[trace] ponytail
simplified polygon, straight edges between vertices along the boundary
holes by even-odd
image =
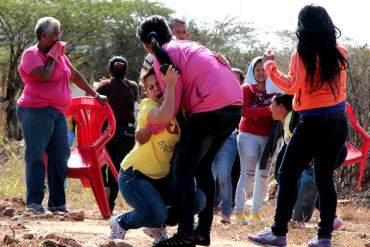
[[[158,61],[161,65],[166,64],[171,65],[175,66],[174,65],[165,50],[162,49],[157,40],[157,33],[155,32],[150,32],[148,35],[148,39],[149,39],[155,56]]]
[[[166,43],[170,41],[172,37],[169,27],[166,21],[162,16],[155,15],[149,17],[142,21],[137,30],[137,35],[143,43],[152,45],[153,52],[156,58],[161,65],[167,64],[170,65],[174,65],[167,53],[163,50],[161,46]]]

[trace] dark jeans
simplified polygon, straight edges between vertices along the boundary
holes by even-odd
[[[135,144],[135,128],[133,124],[129,126],[130,125],[123,125],[117,124],[115,134],[113,138],[107,143],[106,148],[115,167],[118,172],[120,171],[120,165],[125,156],[131,151]],[[119,189],[118,184],[109,168],[106,165],[103,169],[103,178],[105,182],[105,186],[109,187],[110,191],[109,198],[109,202],[110,210],[113,211],[115,205],[115,201],[117,197]]]
[[[293,220],[301,222],[307,222],[311,219],[315,206],[317,198],[317,190],[315,182],[314,171],[313,167],[311,166],[303,171],[298,183],[298,193],[293,212],[293,217],[292,215]]]
[[[65,196],[64,183],[67,171],[67,163],[70,155],[70,151],[68,143],[67,128],[65,115],[52,107],[40,108],[34,108],[17,106],[16,110],[18,119],[21,125],[23,135],[25,142],[26,182],[27,193],[26,198],[26,202],[27,206],[37,205],[41,205],[44,197],[45,179],[45,166],[43,156],[46,151],[48,158],[48,187],[49,191],[48,210],[66,209],[66,200]]]
[[[182,128],[182,135],[175,154],[173,165],[173,170],[175,174],[177,195],[175,206],[180,214],[178,231],[180,235],[188,236],[192,236],[193,232],[193,206],[195,191],[194,177],[196,177],[197,184],[204,193],[206,197],[206,205],[204,210],[198,214],[199,221],[197,230],[210,232],[213,218],[214,190],[215,184],[211,168],[214,157],[225,141],[235,129],[240,121],[242,110],[242,106],[228,106],[221,109],[209,112],[192,114]]]
[[[340,152],[345,142],[348,132],[348,123],[344,112],[340,112],[323,116],[300,117],[300,120],[286,149],[279,172],[280,187],[279,191],[275,218],[275,222],[272,227],[272,231],[278,235],[285,235],[288,231],[288,223],[292,216],[292,212],[297,196],[297,183],[303,171],[313,159],[314,163],[315,179],[319,194],[320,206],[321,210],[320,215],[321,220],[319,224],[318,236],[323,237],[330,238],[333,230],[333,222],[335,217],[337,200],[335,187],[333,180],[333,173],[338,161]]]
[[[135,229],[141,227],[158,227],[162,224],[173,225],[177,224],[177,217],[180,213],[175,211],[172,207],[168,208],[166,207],[172,205],[174,200],[175,188],[174,180],[169,176],[156,180],[147,177],[138,171],[128,167],[124,172],[121,168],[119,176],[119,187],[124,199],[133,209],[133,210],[127,213],[124,213],[118,216],[118,222],[123,229]],[[195,200],[193,203],[194,207],[194,214],[198,213],[205,207],[205,198],[203,192],[197,189]]]

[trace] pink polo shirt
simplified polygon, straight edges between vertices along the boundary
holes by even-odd
[[[60,56],[58,60],[56,61],[53,73],[48,82],[42,82],[31,76],[30,73],[35,68],[45,65],[48,59],[47,55],[38,50],[37,45],[28,48],[23,52],[19,68],[19,72],[24,83],[25,84],[23,92],[17,102],[19,106],[37,108],[52,107],[63,113],[65,113],[71,102],[71,88],[69,87],[69,83],[71,76],[71,63],[65,55]]]
[[[173,40],[161,46],[167,53],[174,64],[180,71],[180,77],[175,90],[176,104],[174,117],[181,106],[189,113],[195,113],[206,112],[220,109],[226,106],[231,105],[243,104],[243,97],[241,88],[239,82],[230,68],[218,62],[214,54],[207,48],[197,43],[187,41]],[[156,58],[154,61],[154,67],[156,74],[159,79],[162,88],[165,92],[166,88],[165,82],[162,79],[162,75],[159,69],[160,66]]]

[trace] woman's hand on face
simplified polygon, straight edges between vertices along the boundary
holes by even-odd
[[[67,42],[57,41],[50,50],[47,54],[47,55],[55,60],[57,60],[59,56],[63,54],[64,52],[65,47]]]
[[[168,68],[166,73],[164,77],[164,80],[168,88],[169,87],[175,87],[179,77],[179,74],[177,70],[171,65]]]
[[[266,51],[263,56],[262,61],[263,65],[266,61],[270,60],[273,60],[274,62],[275,59],[273,50],[270,49]]]

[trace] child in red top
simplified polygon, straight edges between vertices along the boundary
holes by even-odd
[[[243,212],[246,199],[246,193],[251,180],[255,178],[253,194],[253,203],[252,212],[249,218],[249,223],[263,223],[259,213],[261,208],[267,185],[267,181],[270,169],[270,162],[264,170],[259,169],[261,157],[269,136],[272,126],[272,121],[271,112],[269,108],[273,94],[266,93],[267,76],[263,68],[262,61],[262,57],[257,57],[250,62],[245,82],[242,86],[244,103],[243,108],[243,112],[239,127],[240,132],[237,139],[237,143],[240,159],[241,170],[235,196],[235,202],[236,206],[235,221],[238,224],[246,224],[247,220]]]

